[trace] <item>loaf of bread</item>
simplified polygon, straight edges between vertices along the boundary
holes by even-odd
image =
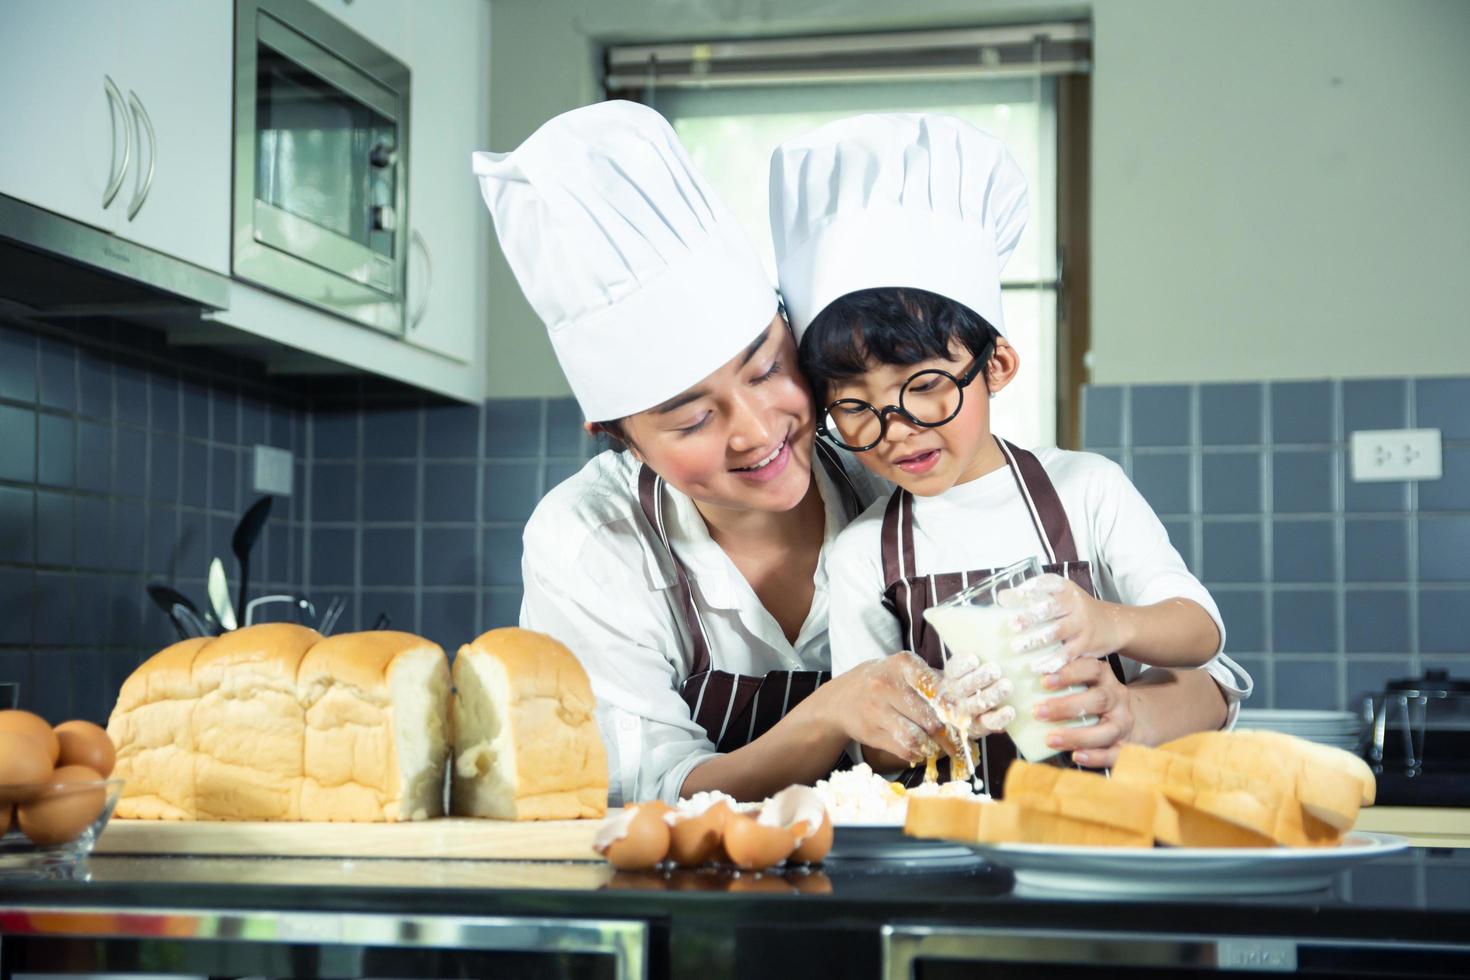
[[[501,628],[486,633],[459,649],[452,669],[455,689],[452,708],[454,755],[451,783],[451,811],[458,815],[520,820],[601,818],[607,809],[608,779],[606,754],[594,717],[595,703],[587,673],[568,649],[548,635],[516,628]]]
[[[1090,846],[1152,847],[1160,798],[1155,789],[1112,782],[1095,773],[1015,760],[1006,773],[1004,800],[1019,812],[1016,821],[1021,841],[1031,843],[1065,843]],[[1009,825],[993,820],[987,834],[1010,834]]]
[[[125,682],[107,728],[119,754],[114,776],[126,782],[116,815],[141,819],[325,821],[407,821],[443,815],[445,772],[449,757],[448,713],[450,670],[440,647],[412,634],[386,631],[342,634],[324,639],[316,631],[295,624],[261,624],[213,638],[190,639],[169,647],[143,663]]]
[[[1285,797],[1266,782],[1252,781],[1249,776],[1182,755],[1136,745],[1124,745],[1111,771],[1114,783],[1156,789],[1163,798],[1156,817],[1154,835],[1159,843],[1175,846],[1202,847],[1271,847],[1277,843],[1274,835],[1280,821],[1280,808],[1297,804],[1293,798]]]

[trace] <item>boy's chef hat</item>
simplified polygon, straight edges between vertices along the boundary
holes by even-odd
[[[572,110],[546,122],[518,148],[508,153],[476,152],[472,163],[507,259],[526,296],[547,327],[559,362],[587,419],[614,420],[654,407],[703,379],[741,351],[768,325],[778,309],[775,291],[744,231],[691,161],[664,117],[644,105],[614,100]]]
[[[772,156],[770,182],[771,224],[783,300],[797,338],[828,304],[849,292],[878,287],[919,287],[962,303],[1004,332],[1000,295],[1000,273],[1020,238],[1028,213],[1026,182],[1022,171],[999,139],[954,116],[935,114],[866,114],[836,121],[779,145]]]

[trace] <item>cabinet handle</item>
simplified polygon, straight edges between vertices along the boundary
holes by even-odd
[[[426,242],[422,235],[415,229],[411,236],[411,243],[417,245],[424,255],[426,272],[422,294],[422,300],[417,310],[410,315],[409,330],[413,331],[419,326],[428,309],[433,276],[432,257]]]
[[[148,136],[149,148],[148,170],[142,185],[137,191],[129,207],[127,217],[131,222],[145,202],[151,188],[156,168],[156,134],[150,118],[138,96],[130,89],[129,102],[136,120],[141,122]],[[140,141],[140,158],[141,156],[141,139]]]
[[[132,126],[129,120],[127,107],[120,92],[110,76],[104,75],[104,89],[109,102],[116,106],[118,114],[121,118],[124,137],[124,153],[120,168],[110,176],[104,192],[102,203],[103,210],[109,207],[120,189],[131,160]],[[114,128],[112,149],[115,157],[116,128]]]

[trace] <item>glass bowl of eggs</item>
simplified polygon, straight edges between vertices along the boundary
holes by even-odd
[[[121,796],[122,780],[109,779],[115,760],[114,748],[104,729],[88,721],[72,721],[53,727],[30,711],[0,711],[0,876],[24,875],[69,876],[92,850]]]

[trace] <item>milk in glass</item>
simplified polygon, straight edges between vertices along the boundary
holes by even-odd
[[[1013,645],[1017,634],[1012,624],[1015,611],[997,606],[972,603],[940,604],[924,611],[925,618],[952,655],[972,655],[983,664],[994,664],[1013,685],[1013,693],[1008,702],[1016,711],[1015,720],[1004,729],[1026,761],[1036,762],[1058,753],[1046,744],[1046,734],[1059,727],[1074,727],[1083,721],[1062,722],[1037,720],[1033,715],[1033,705],[1045,699],[1084,690],[1081,686],[1054,691],[1044,687],[1036,665],[1055,656],[1061,647],[1057,644],[1023,654],[1015,652]]]

